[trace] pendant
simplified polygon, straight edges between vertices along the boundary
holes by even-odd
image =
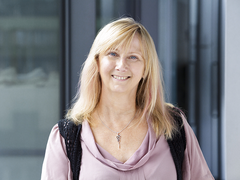
[[[119,133],[118,132],[116,138],[118,142],[118,149],[120,149],[120,143],[121,137]]]

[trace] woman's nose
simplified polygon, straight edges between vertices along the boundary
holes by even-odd
[[[122,72],[127,71],[127,63],[125,59],[123,58],[119,58],[116,63],[116,70],[120,71],[124,71]]]

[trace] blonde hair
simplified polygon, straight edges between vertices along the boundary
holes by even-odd
[[[144,26],[130,18],[122,18],[106,25],[97,35],[93,43],[88,56],[83,66],[79,82],[79,90],[75,98],[76,101],[68,112],[66,117],[77,124],[82,123],[84,119],[90,121],[93,112],[99,101],[101,93],[101,79],[98,72],[98,62],[99,54],[105,52],[110,49],[119,47],[128,48],[135,34],[137,33],[141,43],[141,48],[145,65],[143,78],[140,80],[136,95],[136,105],[137,109],[142,120],[144,117],[151,118],[153,128],[158,138],[163,133],[167,139],[171,139],[173,134],[177,131],[175,124],[170,113],[171,109],[165,102],[164,97],[163,83],[162,79],[161,68],[154,43],[151,37]]]

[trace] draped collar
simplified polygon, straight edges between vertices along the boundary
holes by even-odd
[[[147,120],[148,124],[148,130],[144,139],[142,143],[138,149],[136,151],[127,161],[123,163],[114,157],[108,152],[106,150],[96,143],[91,129],[89,123],[85,120],[82,125],[81,140],[83,141],[90,152],[94,157],[104,164],[110,167],[123,171],[127,171],[136,169],[142,166],[147,162],[151,155],[155,147],[157,140],[155,133],[151,125],[150,120]],[[161,135],[160,139],[164,137],[162,136]]]

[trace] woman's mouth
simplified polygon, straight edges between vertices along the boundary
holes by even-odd
[[[113,78],[119,80],[125,80],[131,77],[129,76],[120,76],[112,75]]]

